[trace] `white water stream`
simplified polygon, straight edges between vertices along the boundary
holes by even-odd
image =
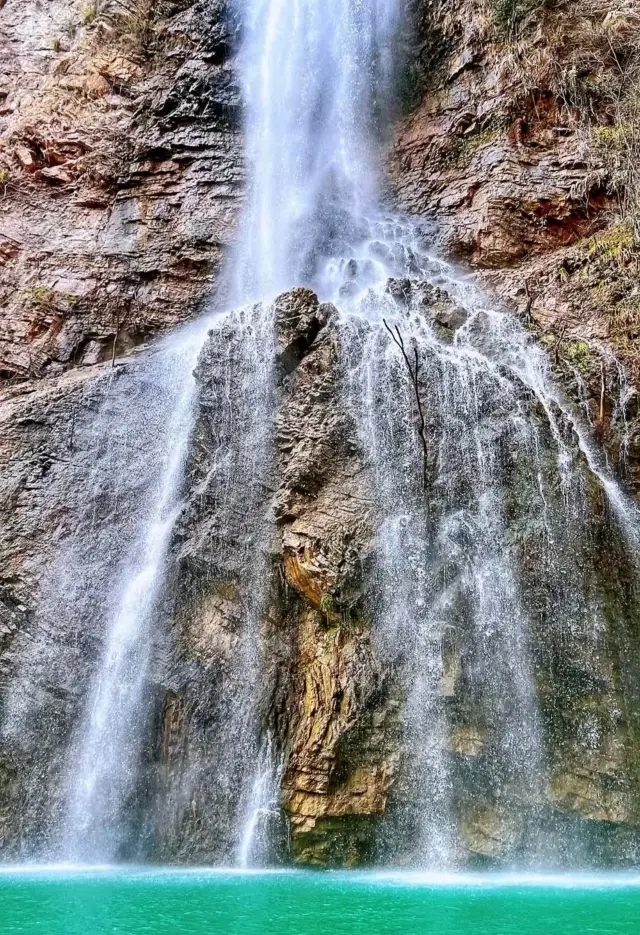
[[[531,613],[522,594],[510,527],[507,476],[517,461],[527,462],[527,495],[552,551],[565,523],[554,481],[559,479],[568,512],[581,502],[581,481],[560,420],[577,432],[579,446],[632,547],[637,547],[638,514],[607,472],[586,430],[550,383],[546,359],[520,327],[491,308],[470,284],[428,254],[414,225],[381,212],[376,161],[392,91],[393,52],[401,11],[401,0],[243,0],[244,40],[238,58],[246,104],[246,142],[251,182],[235,254],[229,270],[235,304],[269,300],[288,287],[308,285],[341,309],[346,395],[376,481],[379,512],[376,571],[381,599],[373,630],[381,655],[404,670],[408,696],[405,723],[416,814],[406,816],[426,867],[455,865],[459,844],[453,818],[447,692],[457,678],[455,641],[464,615],[474,694],[490,725],[497,751],[491,783],[513,795],[540,795],[547,778],[529,644]],[[195,384],[191,375],[205,336],[203,327],[175,337],[156,355],[164,429],[151,457],[163,450],[162,464],[152,464],[152,486],[129,550],[105,586],[116,598],[104,620],[100,659],[76,740],[68,785],[63,854],[71,860],[110,861],[118,856],[124,835],[123,813],[134,788],[147,717],[147,685],[155,624],[173,526],[180,507],[182,476],[194,416]],[[239,486],[220,497],[230,524],[240,512],[259,529],[263,518],[253,487],[243,502],[240,479],[263,467],[270,443],[256,395],[269,397],[257,378],[242,398],[257,409],[246,439],[230,455],[220,483]],[[270,754],[255,761],[255,747],[238,737],[237,748],[249,792],[237,833],[239,863],[250,864],[264,817],[277,808],[278,771]],[[228,725],[230,758],[237,732],[253,730],[251,707],[257,670],[261,567],[252,551],[245,564],[253,566],[251,624],[243,643],[244,680],[233,681],[236,714]],[[401,354],[382,320],[398,327],[420,367],[419,389],[429,411],[431,493],[425,492],[411,383]],[[419,285],[425,282],[443,286],[465,312],[450,342],[421,313]],[[269,378],[269,363],[254,345],[247,349],[244,377]],[[569,608],[569,596],[564,611],[577,629],[593,623],[591,606]],[[389,276],[412,283],[408,302],[399,304],[386,288]],[[534,410],[545,413],[546,426],[533,421]],[[555,461],[551,468],[545,453],[551,447]]]

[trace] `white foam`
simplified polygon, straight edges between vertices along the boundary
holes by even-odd
[[[231,877],[235,880],[278,877],[308,881],[330,887],[334,884],[384,887],[389,886],[436,889],[532,889],[587,890],[640,889],[640,871],[636,870],[614,872],[576,871],[537,872],[533,871],[488,872],[406,871],[393,869],[377,871],[314,871],[291,868],[251,869],[221,866],[170,867],[133,865],[56,863],[58,864],[25,864],[0,866],[0,877],[92,877],[166,881],[177,883],[201,879],[220,880]]]

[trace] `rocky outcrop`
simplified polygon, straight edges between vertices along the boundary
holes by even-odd
[[[0,606],[2,717],[0,748],[0,770],[11,793],[3,801],[1,833],[3,855],[7,860],[49,853],[50,835],[59,820],[65,789],[65,768],[86,695],[100,655],[104,623],[110,611],[109,570],[116,567],[135,534],[135,504],[145,503],[151,478],[138,471],[151,450],[160,422],[154,418],[153,385],[142,388],[132,359],[132,370],[101,364],[74,369],[55,378],[15,387],[0,405],[2,482],[0,496],[2,573]],[[126,397],[144,413],[150,434],[143,432],[131,448],[120,408]]]
[[[407,684],[402,664],[382,650],[374,538],[380,522],[378,489],[343,388],[350,335],[333,309],[305,290],[293,290],[268,309],[243,310],[212,329],[198,362],[199,408],[186,476],[186,504],[175,530],[165,594],[156,618],[154,663],[148,695],[153,707],[140,772],[140,793],[128,806],[134,835],[125,854],[182,862],[227,861],[237,856],[258,779],[269,786],[257,820],[258,859],[347,867],[387,859],[415,861],[413,814],[429,791],[415,784],[407,725]],[[3,529],[4,580],[2,629],[3,731],[0,754],[2,840],[5,855],[46,854],[59,831],[67,757],[95,667],[111,596],[99,587],[126,554],[149,483],[148,461],[161,463],[162,417],[156,394],[170,392],[172,374],[153,369],[153,355],[142,353],[115,369],[108,363],[74,369],[45,383],[16,387],[3,405]],[[600,489],[590,492],[594,517],[577,559],[598,602],[604,602],[606,629],[590,635],[556,616],[556,601],[564,600],[561,581],[574,579],[576,539],[571,523],[557,542],[553,567],[546,568],[540,556],[539,524],[518,492],[528,469],[526,456],[509,467],[514,546],[535,625],[530,635],[550,777],[548,786],[530,795],[495,767],[501,727],[473,685],[477,653],[463,616],[444,642],[439,695],[446,711],[454,814],[467,860],[507,862],[526,854],[540,828],[565,839],[570,859],[581,841],[585,860],[620,861],[636,854],[639,806],[635,768],[637,744],[637,598],[632,567],[612,530]],[[422,284],[418,289],[421,312],[447,343],[466,317],[442,291]],[[139,437],[118,436],[124,400],[140,413]],[[388,287],[402,312],[412,285],[398,280]],[[427,432],[438,430],[428,394],[424,398]]]
[[[160,430],[159,407],[145,393],[170,398],[173,391],[157,374],[138,383],[135,353],[130,371],[119,363],[156,334],[169,330],[203,310],[232,233],[243,175],[239,126],[239,98],[231,62],[237,25],[217,0],[135,0],[129,3],[56,0],[47,3],[7,0],[0,11],[0,357],[2,440],[1,638],[4,734],[0,770],[12,804],[3,804],[3,856],[14,856],[46,852],[59,815],[68,750],[94,670],[110,599],[103,587],[134,534],[138,506],[144,505],[153,481],[139,485],[136,457],[154,459],[153,432]],[[126,396],[143,417],[137,441],[131,448],[119,406]],[[86,571],[68,577],[68,562]]]
[[[320,865],[349,865],[374,856],[376,820],[384,814],[398,759],[399,696],[378,660],[372,642],[372,618],[366,599],[374,532],[374,496],[370,465],[366,464],[341,387],[344,378],[336,309],[320,305],[314,294],[299,290],[280,298],[275,305],[280,361],[292,360],[292,348],[304,348],[294,369],[282,375],[276,431],[280,485],[275,497],[275,518],[281,535],[282,565],[288,593],[286,620],[293,645],[281,742],[287,753],[283,777],[283,805],[291,821],[293,859]]]
[[[435,219],[442,251],[476,270],[479,282],[542,338],[555,360],[557,377],[588,414],[624,476],[637,491],[640,482],[638,388],[637,225],[638,186],[631,167],[636,158],[624,142],[637,125],[638,70],[638,19],[633,3],[577,3],[568,8],[518,1],[508,4],[495,0],[471,0],[461,4],[418,2],[411,5],[419,42],[411,51],[406,92],[411,113],[400,125],[390,156],[393,197],[405,212]]]
[[[390,859],[410,863],[419,859],[419,814],[429,794],[417,772],[406,713],[411,661],[383,650],[388,621],[380,610],[374,541],[380,522],[380,493],[344,390],[349,334],[331,305],[321,305],[313,293],[300,289],[279,297],[272,309],[245,311],[212,332],[199,362],[200,408],[189,476],[189,505],[179,525],[174,548],[177,564],[170,605],[174,650],[156,691],[164,698],[156,743],[160,856],[188,860],[233,858],[259,782],[268,787],[254,827],[259,859],[323,866],[353,866]],[[635,859],[639,800],[635,770],[637,673],[633,652],[637,611],[636,582],[599,487],[591,491],[593,515],[586,528],[569,522],[556,541],[552,565],[542,560],[539,517],[523,495],[530,466],[523,452],[517,463],[506,453],[513,550],[533,624],[528,640],[541,706],[541,729],[548,785],[513,774],[508,765],[510,741],[504,739],[498,672],[493,687],[478,682],[481,652],[471,619],[462,607],[454,629],[444,636],[438,693],[445,712],[453,815],[440,818],[456,826],[463,860],[505,863],[532,858],[560,863],[580,852],[584,861],[603,862]],[[392,280],[388,290],[402,311],[414,290],[421,313],[447,344],[467,317],[441,289]],[[604,629],[584,634],[582,595],[570,598],[576,621],[556,612],[568,599],[561,582],[571,580],[580,591],[583,574],[605,605]],[[429,445],[436,445],[438,425],[427,384],[421,385]],[[617,571],[614,581],[597,552],[599,539],[606,540]],[[564,507],[549,486],[548,515]],[[256,376],[278,382],[274,398]],[[545,417],[523,396],[532,420]],[[434,517],[440,508],[436,488],[430,493]],[[551,449],[553,442],[547,426],[539,439]],[[577,527],[584,536],[576,559]],[[491,644],[499,661],[499,636]],[[272,352],[276,373],[266,364]],[[551,840],[565,845],[545,850]]]
[[[272,315],[260,307],[212,332],[199,363],[200,407],[190,478],[190,505],[180,524],[177,539],[177,593],[173,609],[176,648],[164,714],[161,774],[161,853],[195,859],[201,854],[229,859],[240,844],[237,838],[261,762],[259,733],[271,737],[273,801],[285,811],[292,833],[278,837],[271,827],[270,857],[321,865],[359,863],[375,849],[375,820],[384,814],[398,758],[399,695],[381,669],[371,643],[371,619],[365,607],[364,577],[373,543],[371,483],[351,418],[342,399],[337,313],[306,290],[297,290],[276,300]],[[263,366],[268,377],[272,327],[278,394],[270,402],[268,389],[255,377]],[[217,782],[208,774],[212,748],[217,750]],[[221,396],[231,402],[227,414],[218,406]],[[234,478],[228,489],[223,477]]]
[[[124,5],[113,0],[53,0],[47,3],[11,0],[2,6],[0,45],[0,378],[9,382],[53,374],[72,366],[89,365],[126,354],[137,344],[194,316],[203,307],[231,236],[242,179],[242,160],[238,130],[239,96],[229,58],[234,42],[235,24],[219,0],[135,0]]]

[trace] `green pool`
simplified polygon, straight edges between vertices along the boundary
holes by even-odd
[[[637,935],[640,931],[640,876],[622,875],[562,876],[387,874],[236,873],[231,871],[75,870],[17,870],[0,872],[0,931],[5,935],[199,935],[204,932],[231,935],[399,935],[534,935]]]

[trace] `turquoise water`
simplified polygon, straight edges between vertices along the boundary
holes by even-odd
[[[589,876],[553,877],[386,874],[239,873],[219,871],[38,871],[17,870],[0,873],[0,932],[4,935],[168,935],[357,935],[547,935],[637,935],[640,931],[640,878],[628,876]]]

